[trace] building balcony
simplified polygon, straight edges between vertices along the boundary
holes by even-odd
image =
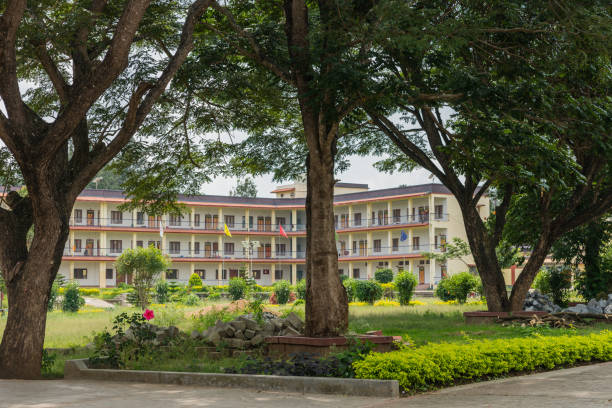
[[[354,230],[369,229],[377,229],[391,227],[399,227],[417,225],[426,225],[431,221],[442,222],[450,220],[448,214],[437,213],[433,214],[424,214],[420,215],[380,217],[364,219],[357,219],[349,220],[340,218],[336,225],[336,230],[339,232]]]
[[[288,260],[305,261],[305,251],[291,251],[273,252],[264,248],[261,250],[256,250],[250,255],[241,250],[231,251],[199,250],[163,250],[163,255],[168,255],[171,259],[176,260],[184,259],[191,261],[214,261],[221,262],[226,260],[231,261],[239,261],[248,262],[252,260],[257,262],[261,261],[270,262],[268,261]],[[115,258],[119,257],[123,251],[116,248],[75,248],[71,249],[65,248],[63,255],[65,257],[78,259]]]
[[[353,258],[366,258],[370,257],[375,258],[385,258],[387,257],[396,258],[404,256],[408,256],[412,257],[419,256],[425,252],[435,252],[440,253],[445,251],[445,247],[442,245],[413,245],[398,247],[391,247],[385,246],[377,247],[340,250],[338,252],[339,260],[349,260]]]

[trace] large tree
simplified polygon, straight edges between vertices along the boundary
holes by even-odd
[[[397,37],[383,38],[380,44],[387,56],[382,72],[395,77],[398,86],[387,102],[366,107],[373,123],[392,140],[394,159],[382,164],[388,168],[418,165],[428,170],[447,186],[459,203],[471,250],[483,284],[489,311],[520,310],[526,293],[555,240],[565,232],[602,214],[612,205],[610,115],[612,108],[609,98],[610,82],[609,48],[610,16],[602,2],[562,2],[550,3],[502,1],[492,4],[466,0],[440,6],[437,2],[413,3],[395,3],[391,10],[397,14]],[[522,221],[523,230],[531,231],[531,254],[509,297],[496,250],[504,238],[509,218],[515,226]],[[482,220],[477,208],[478,200],[492,187],[501,199],[488,223]],[[424,39],[418,43],[406,42],[416,27],[420,27]],[[532,211],[520,212],[521,203],[533,203]]]
[[[306,336],[333,336],[345,332],[348,326],[348,309],[346,293],[337,274],[338,262],[334,231],[333,196],[338,148],[343,122],[372,90],[374,82],[369,74],[373,61],[368,35],[376,23],[366,18],[371,4],[326,0],[308,2],[304,0],[286,0],[280,3],[232,1],[212,5],[217,14],[208,26],[209,32],[217,34],[231,46],[234,54],[223,62],[235,61],[253,71],[251,79],[259,75],[264,84],[259,89],[267,107],[283,100],[287,108],[287,124],[291,127],[297,123],[291,119],[299,118],[299,124],[288,139],[278,132],[267,133],[261,129],[269,127],[264,123],[246,123],[245,127],[258,133],[259,156],[268,154],[261,146],[262,136],[275,151],[285,149],[294,140],[306,148],[289,149],[292,156],[304,151],[307,175],[306,213],[307,217],[306,273],[307,284],[306,321]],[[303,164],[295,164],[284,157],[285,167],[302,168]],[[202,50],[200,57],[210,57],[209,50]],[[276,105],[273,111],[282,112],[282,105]],[[250,159],[245,164],[257,167]]]
[[[0,95],[4,109],[0,113],[0,139],[5,145],[2,152],[9,160],[0,164],[4,174],[16,168],[27,190],[25,198],[10,190],[0,211],[0,266],[8,291],[9,313],[0,349],[0,378],[39,378],[45,330],[47,298],[61,261],[69,230],[69,220],[74,202],[81,191],[104,166],[123,149],[146,119],[192,48],[195,25],[208,6],[208,0],[197,0],[186,6],[181,2],[136,0],[117,2],[98,0],[68,2],[5,0],[0,2]],[[33,225],[34,231],[31,245],[26,247],[26,234]]]

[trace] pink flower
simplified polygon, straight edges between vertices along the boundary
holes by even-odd
[[[146,309],[144,313],[143,312],[143,316],[146,320],[150,320],[154,318],[154,311],[152,310]]]

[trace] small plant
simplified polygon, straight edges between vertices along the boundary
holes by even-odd
[[[372,304],[377,300],[381,298],[383,293],[383,289],[379,283],[374,281],[362,281],[358,280],[354,282],[355,297],[359,300]]]
[[[444,278],[439,283],[435,293],[443,301],[455,300],[461,304],[465,303],[469,294],[476,291],[479,286],[479,279],[468,272],[461,272],[450,277]]]
[[[387,269],[379,269],[375,271],[375,280],[380,283],[383,284],[388,283],[393,281],[393,272],[391,269],[385,268]]]
[[[553,302],[558,305],[565,307],[568,303],[570,295],[570,291],[572,286],[572,272],[570,268],[554,268],[543,269],[539,272],[534,281],[533,286],[542,293],[551,297]]]
[[[192,288],[196,286],[201,287],[202,285],[202,281],[200,276],[195,273],[192,273],[189,280],[188,285],[191,289]]]
[[[417,279],[411,272],[407,271],[403,271],[398,274],[395,279],[395,286],[399,293],[399,301],[401,305],[409,305],[414,293],[415,289],[417,285]]]
[[[56,278],[53,283],[50,291],[48,303],[48,311],[53,311],[59,294],[60,285],[58,281],[57,276]],[[59,275],[58,276],[63,276],[61,275],[57,274]]]
[[[168,302],[169,298],[169,286],[167,281],[162,279],[156,283],[155,288],[155,294],[157,303],[162,304],[164,304]]]
[[[85,304],[85,300],[80,294],[78,282],[72,281],[66,285],[64,292],[64,298],[62,302],[62,310],[65,312],[69,312],[76,313]]]
[[[43,349],[42,356],[41,366],[41,370],[43,374],[47,374],[51,373],[52,370],[57,358],[57,354],[49,354],[49,352],[45,349]]]
[[[291,293],[291,286],[289,281],[283,280],[279,280],[273,285],[274,289],[274,296],[275,294],[277,304],[284,304],[288,303]]]
[[[207,298],[209,300],[217,300],[221,298],[221,294],[218,292],[211,292]]]
[[[197,295],[193,294],[188,294],[190,295],[187,295],[183,303],[188,306],[196,306],[200,304],[200,299]]]
[[[301,300],[305,300],[306,296],[306,280],[302,279],[303,280],[298,281],[296,285],[297,298]]]
[[[228,291],[232,300],[235,301],[242,299],[246,297],[247,288],[247,284],[244,278],[238,277],[230,279],[229,284]]]
[[[263,303],[261,299],[254,299],[249,302],[246,309],[249,313],[253,315],[255,320],[260,324],[263,324],[264,322],[263,314],[264,310]]]

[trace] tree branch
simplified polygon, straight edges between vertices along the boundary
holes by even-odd
[[[36,53],[43,68],[49,77],[57,93],[62,105],[66,105],[68,102],[69,86],[57,66],[48,53],[45,42],[44,43],[36,45]]]

